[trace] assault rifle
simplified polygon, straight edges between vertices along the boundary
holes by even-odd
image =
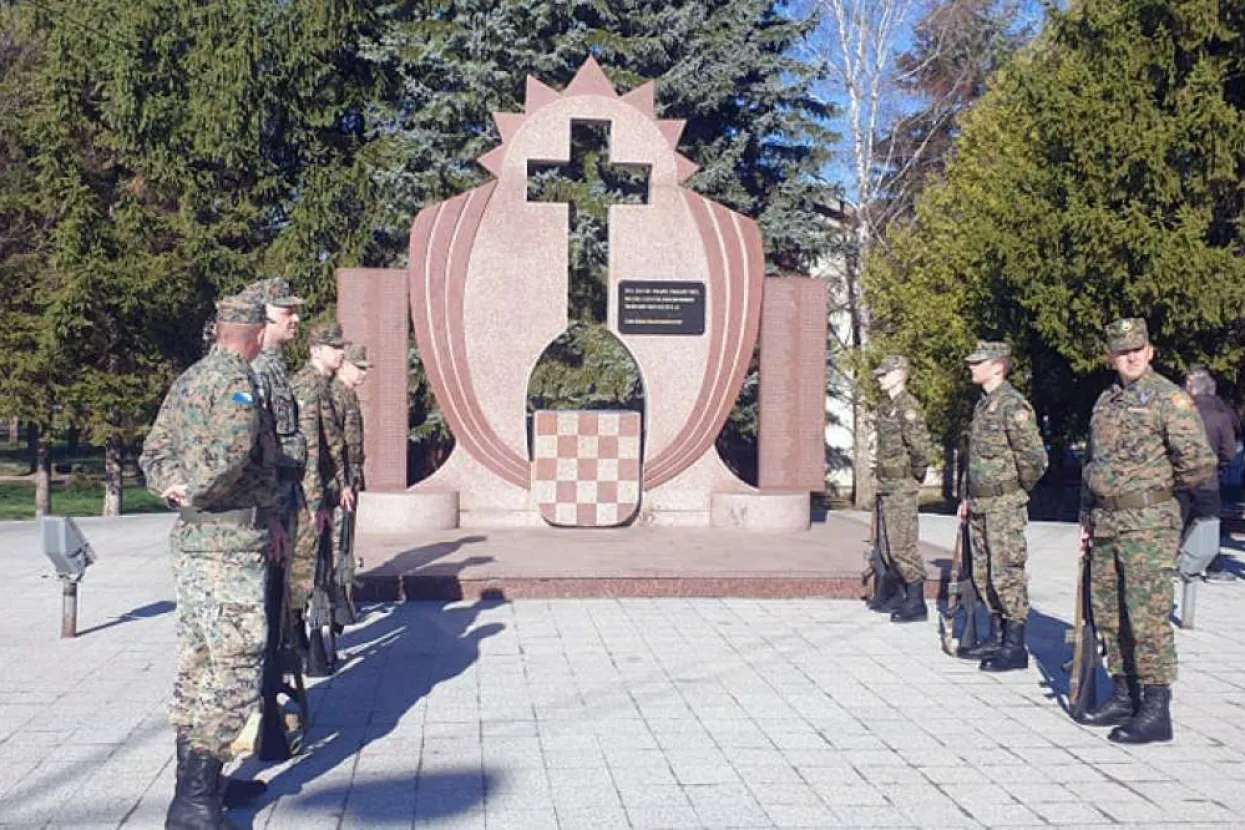
[[[325,528],[319,535],[314,582],[307,615],[308,642],[307,675],[313,677],[326,677],[333,673],[336,661],[335,642],[326,647],[324,634],[325,628],[330,628],[330,639],[332,639],[331,628],[333,621],[332,594],[333,573],[332,528]]]
[[[355,574],[354,549],[355,512],[342,510],[338,554],[334,569],[332,584],[333,588],[332,602],[333,610],[333,620],[331,628],[334,635],[341,632],[345,626],[353,624],[357,621],[357,610],[354,604],[352,593]]]
[[[309,707],[301,672],[301,659],[292,645],[292,632],[287,610],[289,601],[287,572],[283,563],[269,563],[265,596],[265,613],[268,627],[261,684],[261,718],[259,726],[257,756],[262,761],[283,761],[300,751],[305,739],[310,717]],[[286,701],[294,701],[299,713],[286,714]]]
[[[1078,722],[1085,713],[1097,705],[1097,676],[1101,660],[1098,636],[1094,625],[1091,600],[1091,568],[1087,542],[1082,545],[1079,577],[1078,581],[1074,625],[1067,637],[1073,648],[1073,656],[1065,666],[1069,676],[1068,712]]]
[[[865,599],[870,610],[880,611],[885,604],[900,591],[902,581],[889,556],[889,542],[886,530],[880,495],[875,501],[871,538],[871,547],[866,553],[867,566],[860,579],[866,590]]]
[[[977,609],[979,598],[973,578],[971,542],[968,536],[968,520],[966,516],[960,520],[955,542],[945,612],[940,618],[939,623],[943,651],[950,656],[958,656],[957,652],[961,646],[970,647],[978,644]],[[961,608],[964,612],[965,618],[958,640],[954,635],[956,618]]]

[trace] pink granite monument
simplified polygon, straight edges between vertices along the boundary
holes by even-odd
[[[365,529],[372,515],[384,528],[432,526],[612,526],[627,523],[688,526],[721,525],[758,529],[808,527],[809,475],[780,476],[785,486],[759,492],[731,474],[716,452],[715,441],[738,395],[760,332],[765,260],[756,223],[681,186],[696,167],[676,151],[684,122],[656,118],[652,82],[620,96],[591,57],[562,93],[528,77],[524,112],[494,114],[502,144],[479,159],[495,180],[419,212],[411,231],[408,292],[414,335],[431,387],[456,440],[455,450],[440,470],[405,493],[407,507],[360,508]],[[568,163],[573,122],[607,123],[610,162],[647,173],[646,203],[609,207],[608,328],[633,356],[643,381],[646,412],[527,413],[527,385],[539,357],[568,328],[568,204],[528,201],[529,165]],[[815,447],[804,437],[779,440],[785,458],[812,451],[821,464],[820,412]]]

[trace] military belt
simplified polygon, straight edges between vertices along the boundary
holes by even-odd
[[[253,527],[257,524],[258,509],[254,507],[230,510],[214,511],[185,508],[180,511],[180,516],[183,523],[198,525],[206,523]]]
[[[1109,510],[1138,509],[1165,503],[1173,499],[1174,495],[1170,488],[1127,493],[1114,497],[1101,497],[1097,499],[1098,506]]]
[[[1018,481],[1013,480],[994,484],[970,482],[969,487],[969,496],[973,498],[998,497],[1004,496],[1022,490]]]

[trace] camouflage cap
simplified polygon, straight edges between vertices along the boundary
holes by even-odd
[[[372,365],[368,359],[366,346],[362,344],[350,344],[346,346],[345,360],[350,363],[361,369],[370,369]]]
[[[266,320],[264,305],[255,298],[242,295],[234,295],[217,302],[215,321],[217,325],[224,324],[247,325],[263,326]]]
[[[249,296],[254,296],[266,304],[284,308],[300,306],[306,304],[303,299],[293,295],[288,281],[283,278],[271,278],[256,282],[247,287],[243,293]]]
[[[973,352],[964,359],[969,363],[977,363],[1000,358],[1006,358],[1011,356],[1011,347],[1005,342],[979,340]]]
[[[315,325],[309,330],[308,339],[309,346],[317,346],[322,345],[337,348],[344,348],[345,344],[341,327],[337,322],[326,322]]]
[[[909,371],[909,362],[906,357],[898,355],[891,355],[884,358],[877,368],[872,371],[875,376],[880,376],[896,370]]]
[[[1147,324],[1143,318],[1123,318],[1110,323],[1106,328],[1106,336],[1108,352],[1118,352],[1129,351],[1140,348],[1149,344]]]

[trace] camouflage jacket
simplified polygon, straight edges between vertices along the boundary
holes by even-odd
[[[1126,386],[1117,381],[1098,398],[1091,416],[1091,433],[1083,472],[1082,521],[1092,524],[1096,536],[1109,536],[1118,531],[1143,530],[1161,527],[1180,528],[1180,512],[1174,498],[1149,506],[1112,509],[1102,501],[1148,493],[1162,493],[1196,486],[1215,474],[1217,461],[1208,443],[1201,419],[1190,397],[1182,389],[1150,369],[1141,378]]]
[[[322,374],[309,361],[291,378],[291,386],[298,406],[299,428],[307,440],[307,459],[302,480],[302,487],[308,510],[312,513],[336,507],[341,491],[348,485],[345,452],[345,439],[339,425],[340,421],[334,409],[330,387],[330,378]]]
[[[335,377],[330,384],[335,410],[340,420],[340,428],[344,434],[349,485],[357,491],[364,489],[364,465],[365,457],[363,423],[360,405],[356,392],[348,387]]]
[[[290,385],[289,371],[281,348],[263,349],[252,363],[261,404],[273,421],[278,444],[278,482],[277,506],[281,512],[288,515],[297,511],[299,503],[298,484],[301,479],[307,455],[307,441],[299,430],[297,406]]]
[[[969,433],[969,446],[967,467],[969,506],[974,512],[988,512],[992,510],[1022,506],[1028,502],[1028,493],[1047,471],[1048,458],[1032,407],[1010,383],[1005,381],[989,393],[983,395],[976,405]]]
[[[893,399],[884,400],[877,412],[877,449],[875,471],[882,491],[917,489],[935,455],[919,402],[913,395],[905,390]]]
[[[272,426],[258,405],[255,380],[246,362],[234,352],[216,347],[176,380],[166,397],[143,447],[139,462],[149,490],[158,496],[172,486],[185,485],[190,508],[209,514],[192,522],[179,520],[173,531],[174,542],[184,551],[261,551],[267,543],[267,516],[274,503],[277,448]],[[253,523],[211,522],[210,513],[246,509],[257,508]]]

